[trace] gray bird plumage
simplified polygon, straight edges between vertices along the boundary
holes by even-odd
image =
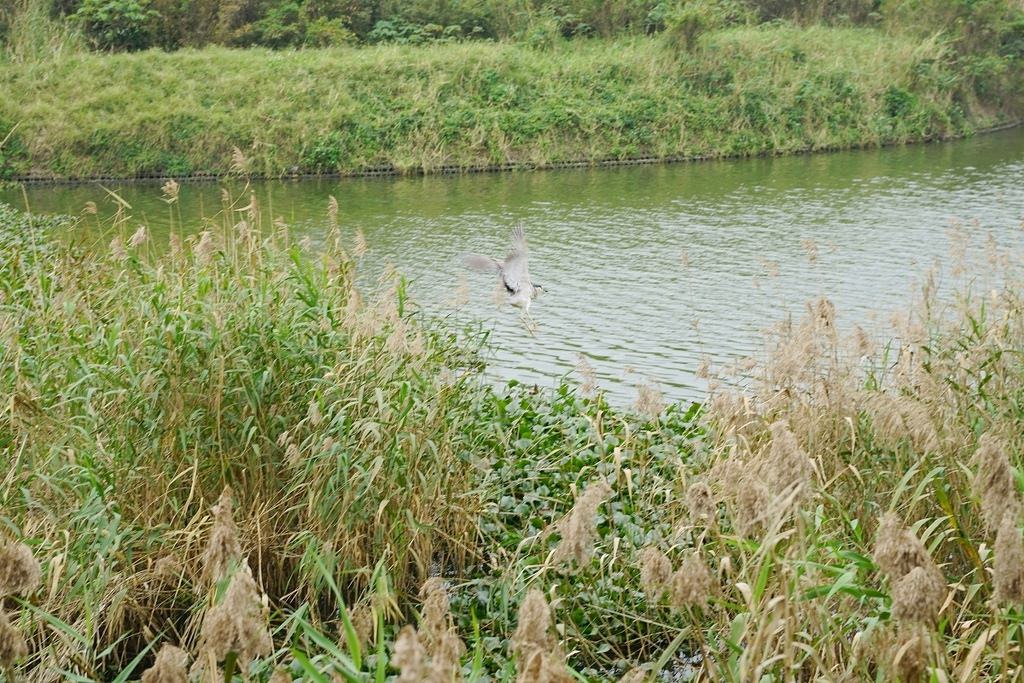
[[[523,308],[528,315],[530,302],[544,289],[539,285],[535,285],[531,280],[528,268],[528,253],[525,232],[522,226],[518,226],[512,232],[511,249],[503,261],[490,257],[477,254],[472,254],[465,257],[464,261],[467,266],[481,272],[497,272],[501,282],[508,294],[508,304]]]

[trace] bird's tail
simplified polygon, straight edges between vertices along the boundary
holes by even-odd
[[[500,270],[501,265],[500,262],[493,258],[477,254],[470,254],[464,257],[463,261],[466,266],[474,270],[481,272],[490,272]]]

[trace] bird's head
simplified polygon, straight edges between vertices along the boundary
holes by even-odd
[[[534,284],[533,298],[537,298],[540,294],[545,293],[545,294],[549,291],[542,285],[538,284]]]

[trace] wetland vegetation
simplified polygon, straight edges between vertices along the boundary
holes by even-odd
[[[155,665],[144,680],[216,679],[301,680],[643,680],[689,665],[710,680],[945,680],[1019,676],[1024,583],[1019,516],[1024,333],[1016,255],[988,246],[995,281],[964,273],[954,301],[939,302],[932,278],[886,344],[837,332],[835,310],[826,299],[809,303],[804,318],[780,327],[745,396],[717,382],[703,406],[665,405],[655,387],[645,387],[631,411],[610,407],[584,364],[577,379],[547,393],[514,386],[502,391],[478,380],[482,337],[425,318],[409,300],[401,277],[388,273],[372,292],[352,285],[364,243],[326,207],[333,231],[323,252],[310,253],[251,204],[156,256],[146,229],[115,224],[108,249],[84,251],[51,238],[57,219],[32,218],[4,206],[0,215],[1,448],[10,465],[0,490],[4,522],[2,664],[34,680],[126,680]],[[174,183],[164,189],[173,212]]]

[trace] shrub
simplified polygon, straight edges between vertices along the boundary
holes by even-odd
[[[145,49],[152,46],[154,31],[159,15],[150,5],[150,0],[84,0],[72,16],[81,26],[88,39],[97,47],[103,49],[128,51]]]
[[[709,31],[750,21],[750,14],[742,4],[734,0],[688,0],[666,14],[664,39],[667,44],[674,48],[688,51],[693,49],[701,36]]]
[[[313,47],[324,47],[334,45],[350,44],[356,41],[356,36],[346,25],[344,20],[339,18],[331,19],[320,17],[310,21],[306,26],[304,44]]]
[[[425,31],[423,26],[398,19],[377,20],[373,28],[366,36],[367,43],[392,43],[414,45],[421,44],[429,40],[429,34]]]
[[[857,23],[865,22],[877,14],[882,4],[881,0],[746,0],[761,21],[770,21],[776,19],[783,19],[801,22],[828,22],[841,21]]]
[[[153,39],[154,45],[170,50],[185,47],[199,47],[217,41],[221,37],[219,31],[222,6],[227,5],[219,0],[151,0],[151,7],[158,15],[154,22]]]
[[[916,104],[916,99],[913,94],[902,88],[895,86],[891,86],[886,92],[884,96],[885,108],[887,114],[893,118],[900,118],[905,116],[912,111]]]
[[[263,16],[251,26],[251,42],[273,48],[279,48],[298,45],[304,43],[305,31],[301,5],[297,2],[292,1],[277,4],[269,8]]]

